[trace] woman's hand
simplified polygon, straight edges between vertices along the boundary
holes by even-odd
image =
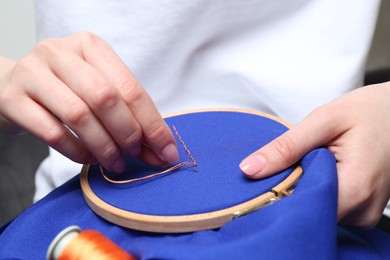
[[[339,185],[338,212],[339,223],[369,228],[373,226],[378,222],[389,199],[390,193],[390,83],[385,83],[365,87],[355,90],[336,100],[315,110],[305,119],[301,123],[270,143],[243,160],[240,166],[245,175],[254,179],[264,178],[282,170],[295,163],[312,149],[325,145],[336,157]]]
[[[74,161],[81,163],[101,162],[108,170],[119,172],[124,171],[123,155],[139,156],[149,163],[155,165],[177,162],[178,154],[175,141],[171,132],[160,115],[151,99],[123,62],[118,57],[107,43],[97,36],[90,33],[81,32],[62,39],[50,39],[42,41],[29,55],[17,62],[0,57],[0,126],[9,132],[14,133],[29,131],[45,141],[51,146]]]

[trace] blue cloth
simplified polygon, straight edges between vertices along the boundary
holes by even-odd
[[[334,156],[325,149],[317,149],[304,157],[301,164],[305,172],[292,195],[249,215],[235,219],[219,229],[209,230],[183,234],[161,234],[144,232],[127,229],[112,224],[101,218],[88,208],[83,198],[78,176],[71,180],[28,209],[4,228],[0,236],[0,258],[35,259],[43,259],[52,240],[60,231],[71,225],[79,225],[83,230],[92,229],[97,230],[140,259],[390,259],[390,236],[376,229],[368,230],[350,229],[338,226],[336,221],[337,205],[337,177]],[[184,174],[178,172],[169,176],[179,176]],[[185,175],[198,173],[185,173]]]
[[[107,203],[126,210],[143,214],[162,215],[183,215],[210,212],[239,204],[249,200],[269,191],[287,177],[291,173],[292,167],[272,177],[257,181],[250,180],[243,175],[239,167],[239,163],[245,156],[274,139],[286,131],[287,127],[271,119],[252,114],[232,112],[204,112],[177,116],[166,119],[169,126],[175,127],[187,147],[196,160],[198,167],[183,167],[173,173],[164,175],[156,178],[121,185],[108,183],[100,173],[98,165],[91,167],[88,176],[90,185],[94,192]],[[161,169],[150,167],[138,160],[127,158],[127,171],[122,175],[106,173],[112,178],[128,180],[136,177],[140,177],[161,171]],[[181,160],[188,162],[192,161],[176,136]]]

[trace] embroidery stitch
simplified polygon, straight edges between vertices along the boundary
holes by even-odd
[[[191,159],[193,161],[189,162],[181,162],[175,165],[170,167],[167,169],[157,173],[138,178],[131,179],[127,180],[114,180],[110,178],[104,173],[104,169],[102,165],[100,164],[99,168],[102,175],[108,182],[116,184],[123,184],[130,183],[142,180],[153,178],[157,176],[172,172],[182,167],[186,166],[191,167],[195,167],[198,165],[195,159],[192,155],[191,153],[182,139],[175,126],[173,124],[172,127],[176,135],[184,149]]]

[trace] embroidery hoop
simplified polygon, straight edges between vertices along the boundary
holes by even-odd
[[[268,191],[252,199],[237,205],[214,211],[203,213],[186,215],[170,216],[166,216],[142,214],[121,209],[109,204],[96,195],[89,184],[88,176],[90,165],[84,165],[81,172],[80,179],[81,188],[85,199],[88,205],[97,215],[110,222],[123,227],[143,231],[163,233],[181,233],[218,228],[234,219],[248,214],[291,194],[293,191],[297,182],[303,173],[303,169],[299,165],[295,167],[288,177]],[[247,113],[267,118],[277,122],[289,128],[289,124],[277,117],[261,112],[251,110],[222,108],[215,108],[211,109],[200,109],[168,114],[165,118],[194,113],[209,112],[234,112]]]

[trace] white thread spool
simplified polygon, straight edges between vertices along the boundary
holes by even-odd
[[[65,248],[81,231],[81,229],[77,226],[70,226],[61,231],[53,240],[49,247],[47,252],[46,259],[51,260],[57,260]]]

